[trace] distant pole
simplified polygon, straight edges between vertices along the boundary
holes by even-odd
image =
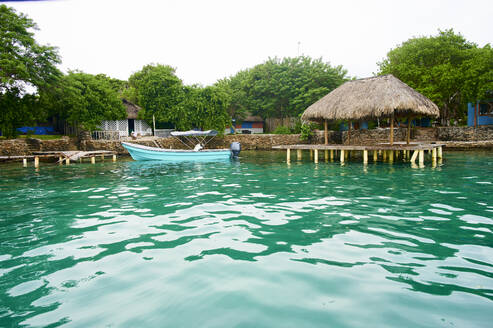
[[[155,136],[155,116],[153,113],[153,136]]]

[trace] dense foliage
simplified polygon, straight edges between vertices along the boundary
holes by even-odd
[[[264,63],[256,66],[251,69],[241,72],[227,80],[229,86],[233,91],[230,112],[248,111],[263,118],[275,117],[277,118],[296,117],[310,105],[340,85],[347,80],[347,71],[340,66],[333,67],[319,59],[314,59],[304,56],[292,58],[271,58]]]
[[[151,121],[153,116],[160,121],[175,121],[176,117],[179,116],[180,110],[179,105],[183,98],[183,85],[181,80],[176,76],[174,68],[159,64],[151,64],[145,66],[139,71],[131,75],[129,79],[129,90],[123,92],[129,96],[130,100],[135,102],[144,109],[139,115],[146,120]]]
[[[41,93],[40,103],[50,109],[52,115],[56,115],[70,123],[81,127],[87,130],[94,130],[104,120],[126,119],[126,111],[118,92],[115,89],[111,79],[103,75],[93,75],[76,71],[69,73],[61,78],[59,83],[48,91]]]
[[[475,44],[466,40],[461,34],[455,34],[453,30],[439,31],[437,36],[411,38],[389,52],[384,60],[379,63],[379,74],[392,74],[429,98],[440,107],[442,124],[449,124],[450,120],[464,120],[466,113],[465,103],[483,98],[488,90],[493,90],[493,49],[488,45],[481,48]]]
[[[0,129],[5,136],[14,136],[17,127],[34,122],[43,117],[36,103],[36,97],[29,94],[46,88],[57,80],[61,74],[55,65],[61,61],[54,47],[40,45],[35,41],[33,32],[37,27],[33,21],[22,14],[17,14],[15,10],[4,5],[0,5],[0,105],[1,109],[0,116]]]

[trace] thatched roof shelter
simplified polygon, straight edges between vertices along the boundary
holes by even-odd
[[[140,107],[129,101],[123,98],[122,100],[124,105],[126,109],[127,117],[127,119],[137,119],[138,117],[138,113],[141,109]]]
[[[391,117],[391,144],[393,141],[393,117],[413,117],[418,116],[439,117],[439,108],[429,99],[413,89],[406,84],[390,74],[381,76],[349,81],[334,90],[307,108],[302,116],[302,121],[326,122],[328,120],[365,120],[386,117]]]

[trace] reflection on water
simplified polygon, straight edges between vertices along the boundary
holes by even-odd
[[[175,164],[130,161],[92,165],[85,164],[66,167],[44,166],[38,171],[3,165],[0,172],[0,206],[0,286],[3,297],[0,306],[0,326],[136,326],[151,327],[174,326],[297,326],[382,327],[449,326],[486,327],[490,324],[493,295],[493,249],[492,158],[488,153],[447,154],[444,166],[413,169],[406,165],[375,165],[297,162],[285,165],[282,153],[244,153],[241,160],[232,162]]]

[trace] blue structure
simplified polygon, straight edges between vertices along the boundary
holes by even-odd
[[[54,127],[50,126],[35,126],[31,127],[25,126],[24,127],[18,128],[16,129],[21,133],[26,134],[30,132],[35,135],[50,135],[55,133]]]
[[[468,103],[468,126],[475,126],[473,127],[484,125],[493,125],[493,103],[492,99],[487,101],[479,101],[475,103]]]

